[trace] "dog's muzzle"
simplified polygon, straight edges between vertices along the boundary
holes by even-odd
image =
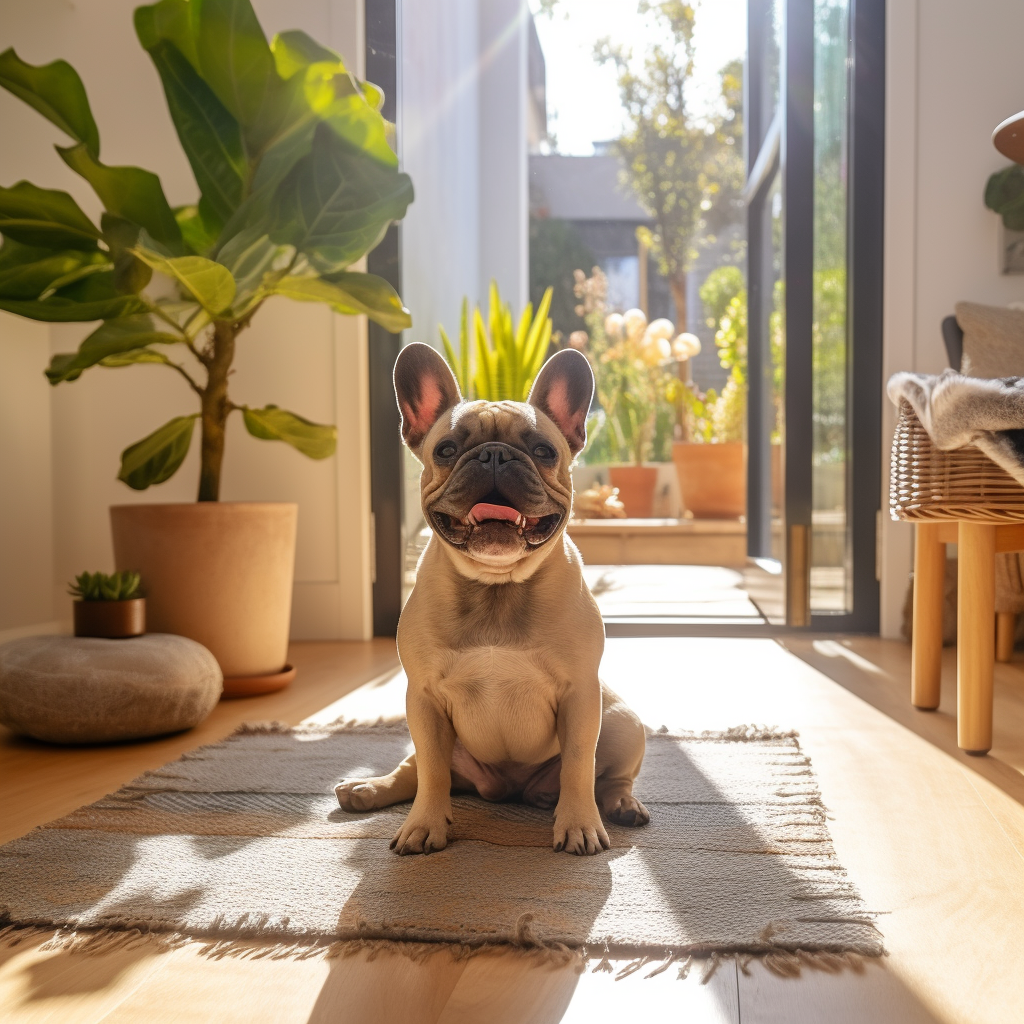
[[[430,521],[439,534],[455,546],[465,546],[472,539],[499,541],[517,536],[528,546],[538,546],[550,538],[565,519],[566,510],[548,511],[554,504],[545,491],[533,465],[522,451],[500,442],[489,442],[466,454],[457,466],[443,496],[429,512]]]

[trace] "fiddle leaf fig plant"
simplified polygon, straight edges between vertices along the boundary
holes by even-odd
[[[218,500],[227,418],[236,410],[253,437],[284,441],[312,459],[328,458],[335,450],[336,429],[271,405],[255,408],[233,402],[227,390],[238,338],[270,296],[322,303],[343,314],[363,314],[394,333],[412,325],[397,292],[383,279],[351,268],[380,241],[389,224],[403,217],[414,195],[409,177],[398,170],[378,88],[351,76],[340,56],[299,31],[281,33],[268,42],[248,0],[164,0],[135,10],[135,29],[161,80],[171,118],[200,193],[194,203],[171,208],[156,174],[138,167],[105,165],[101,160],[100,135],[78,72],[62,60],[38,68],[22,61],[11,48],[0,55],[0,84],[64,131],[72,144],[55,148],[63,161],[90,184],[104,208],[97,226],[68,194],[24,181],[0,190],[0,309],[41,321],[101,322],[74,352],[55,355],[45,373],[52,386],[75,380],[88,369],[154,362],[182,375],[196,396],[199,411],[176,417],[123,452],[119,478],[138,491],[171,478],[186,458],[197,420],[201,431],[200,501]]]

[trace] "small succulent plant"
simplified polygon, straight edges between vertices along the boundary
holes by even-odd
[[[94,573],[84,572],[77,576],[69,588],[69,594],[79,599],[87,601],[126,601],[141,596],[139,592],[141,579],[138,571],[120,571],[110,575],[99,572]]]

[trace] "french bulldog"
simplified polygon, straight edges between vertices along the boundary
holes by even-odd
[[[335,789],[341,808],[359,813],[412,799],[412,807],[390,846],[398,854],[427,853],[445,848],[452,820],[451,792],[469,792],[491,801],[518,800],[554,812],[553,849],[588,855],[610,847],[602,816],[620,825],[642,826],[650,814],[631,791],[645,752],[645,730],[636,715],[598,677],[605,639],[601,614],[582,576],[580,554],[564,531],[572,509],[571,465],[586,443],[586,422],[595,382],[588,360],[576,350],[558,351],[542,368],[526,402],[463,401],[456,380],[440,355],[427,344],[411,344],[400,353],[393,376],[404,441],[422,463],[421,505],[432,534],[419,563],[415,587],[400,617],[398,651],[408,678],[407,717],[415,751],[385,777],[343,780]]]

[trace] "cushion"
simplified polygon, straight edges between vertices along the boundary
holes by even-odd
[[[964,332],[961,371],[966,376],[991,379],[1010,376],[1024,376],[1024,310],[996,307],[960,301],[955,307],[957,321]]]
[[[180,636],[156,633],[128,639],[81,638],[69,636],[41,636],[21,638],[0,646],[0,721],[16,732],[55,743],[91,743],[136,739],[189,729],[204,719],[219,702],[224,679],[215,657],[199,643]]]

